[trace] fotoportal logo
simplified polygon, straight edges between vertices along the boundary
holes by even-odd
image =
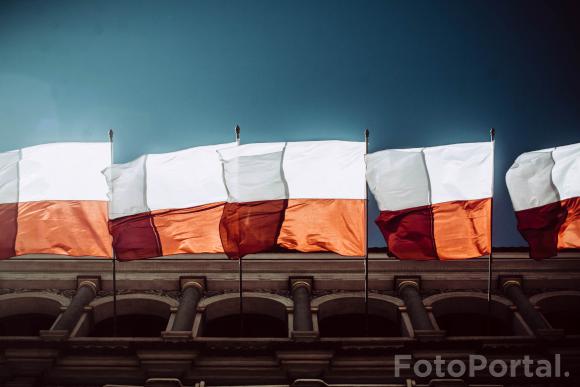
[[[401,373],[412,372],[414,376],[421,378],[453,378],[474,377],[484,375],[489,375],[495,378],[517,377],[536,378],[550,378],[569,377],[570,373],[561,369],[561,355],[556,353],[553,360],[541,359],[532,359],[528,354],[520,359],[494,359],[489,362],[486,356],[472,354],[466,359],[444,359],[438,355],[432,360],[420,359],[413,362],[411,354],[395,355],[395,377],[401,377]]]

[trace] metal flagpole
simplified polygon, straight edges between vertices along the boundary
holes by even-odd
[[[491,316],[491,311],[492,301],[491,297],[492,285],[492,276],[493,254],[493,213],[494,191],[494,161],[495,135],[495,129],[491,127],[490,132],[490,138],[492,149],[492,173],[491,188],[490,223],[490,252],[488,262],[488,287],[487,292],[488,312],[488,334],[492,335],[491,334],[492,327]]]
[[[365,275],[365,332],[368,337],[369,333],[369,265],[368,242],[368,188],[366,182],[366,176],[365,179],[365,192],[364,209],[365,217],[364,221],[365,237],[365,245],[364,249],[365,257],[364,263]],[[365,129],[364,133],[365,141],[365,157],[368,153],[369,137],[369,130]]]
[[[116,256],[115,252],[114,245],[112,249],[113,277],[113,336],[116,337],[117,335],[117,299],[116,276]],[[112,168],[114,161],[114,153],[113,140],[114,134],[113,129],[110,129],[108,133],[109,135],[110,148],[111,168]],[[113,185],[111,185],[111,195],[109,203],[109,206],[111,206],[111,202],[113,199]]]
[[[244,333],[243,314],[243,268],[242,261],[244,260],[240,256],[238,260],[239,288],[239,302],[240,324],[240,337],[243,337]],[[235,128],[235,133],[236,145],[240,146],[240,128],[237,124]]]

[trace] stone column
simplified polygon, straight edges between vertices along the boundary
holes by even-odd
[[[62,315],[51,330],[52,331],[66,331],[70,333],[74,328],[84,311],[85,306],[87,305],[96,297],[98,289],[99,279],[79,279],[78,284],[78,289],[71,302]]]
[[[291,283],[292,296],[294,303],[294,331],[311,331],[313,330],[310,306],[310,301],[311,285],[309,281],[300,280],[296,280]]]
[[[182,297],[177,311],[172,329],[172,331],[186,331],[191,332],[193,325],[197,309],[197,306],[204,292],[204,283],[203,279],[193,279],[185,281],[182,285]]]
[[[311,302],[310,302],[313,280],[311,277],[291,277],[289,283],[290,290],[294,304],[292,325],[291,330],[291,337],[296,340],[301,341],[312,341],[317,339],[318,335],[313,329],[312,313],[311,308]]]
[[[398,283],[398,292],[404,302],[411,320],[414,330],[419,331],[433,331],[434,329],[424,305],[419,291],[419,284],[418,280],[408,279],[401,279]]]
[[[514,303],[522,317],[534,332],[544,332],[551,329],[541,315],[530,302],[528,298],[522,290],[521,279],[515,278],[506,278],[502,280],[502,286],[504,294]]]

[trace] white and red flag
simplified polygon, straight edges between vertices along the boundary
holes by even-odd
[[[195,147],[171,153],[144,155],[129,163],[114,165],[105,171],[109,185],[111,201],[109,213],[110,219],[110,229],[117,258],[121,260],[131,260],[178,254],[205,253],[219,253],[223,252],[219,234],[219,223],[227,196],[222,175],[222,167],[216,151],[223,148],[234,147],[235,143]]]
[[[538,259],[555,256],[559,250],[580,248],[580,144],[564,146],[524,153],[518,157],[506,174],[506,181],[518,223],[518,229],[529,244],[531,257]]]
[[[221,240],[234,241],[234,247],[224,249],[232,251],[231,257],[236,257],[236,247],[241,252],[250,250],[261,251],[275,245],[288,249],[305,252],[328,251],[347,256],[363,256],[365,246],[365,216],[364,211],[365,191],[364,164],[365,144],[361,142],[331,141],[250,144],[219,151],[224,161],[224,178],[231,194],[238,186],[245,189],[243,196],[230,195],[228,210],[222,224],[229,225],[228,237]],[[250,229],[235,231],[239,227],[259,224],[258,220],[270,224],[267,229],[276,233],[266,233],[260,249],[243,249],[253,244],[249,242],[257,238]],[[287,188],[283,196],[281,191],[282,184]],[[257,216],[265,205],[262,218]],[[259,226],[263,231],[267,226]]]
[[[421,260],[434,259],[448,260],[473,258],[488,255],[491,250],[491,210],[493,175],[493,142],[458,144],[425,148],[386,150],[367,155],[367,182],[378,203],[381,213],[375,221],[385,238],[389,250],[396,258]]]
[[[0,259],[31,254],[53,254],[75,256],[112,257],[111,240],[107,226],[107,185],[101,171],[110,165],[110,151],[108,143],[54,143],[34,146],[0,154],[0,255]]]
[[[231,259],[241,259],[244,255],[272,250],[276,245],[288,203],[288,186],[285,180],[282,166],[284,150],[283,144],[251,144],[218,151],[223,165],[223,174],[228,196],[220,223],[220,235],[224,251]]]

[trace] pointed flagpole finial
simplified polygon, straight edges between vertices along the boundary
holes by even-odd
[[[369,138],[370,132],[368,128],[365,128],[364,134],[365,140],[365,154],[368,154],[369,142]]]
[[[240,142],[240,127],[241,126],[237,125],[235,127],[235,136],[237,144],[241,143]]]
[[[113,129],[109,129],[108,133],[110,142],[114,141],[113,140],[114,133]]]
[[[495,139],[495,128],[491,128],[490,131],[491,142],[492,141],[496,140]]]

